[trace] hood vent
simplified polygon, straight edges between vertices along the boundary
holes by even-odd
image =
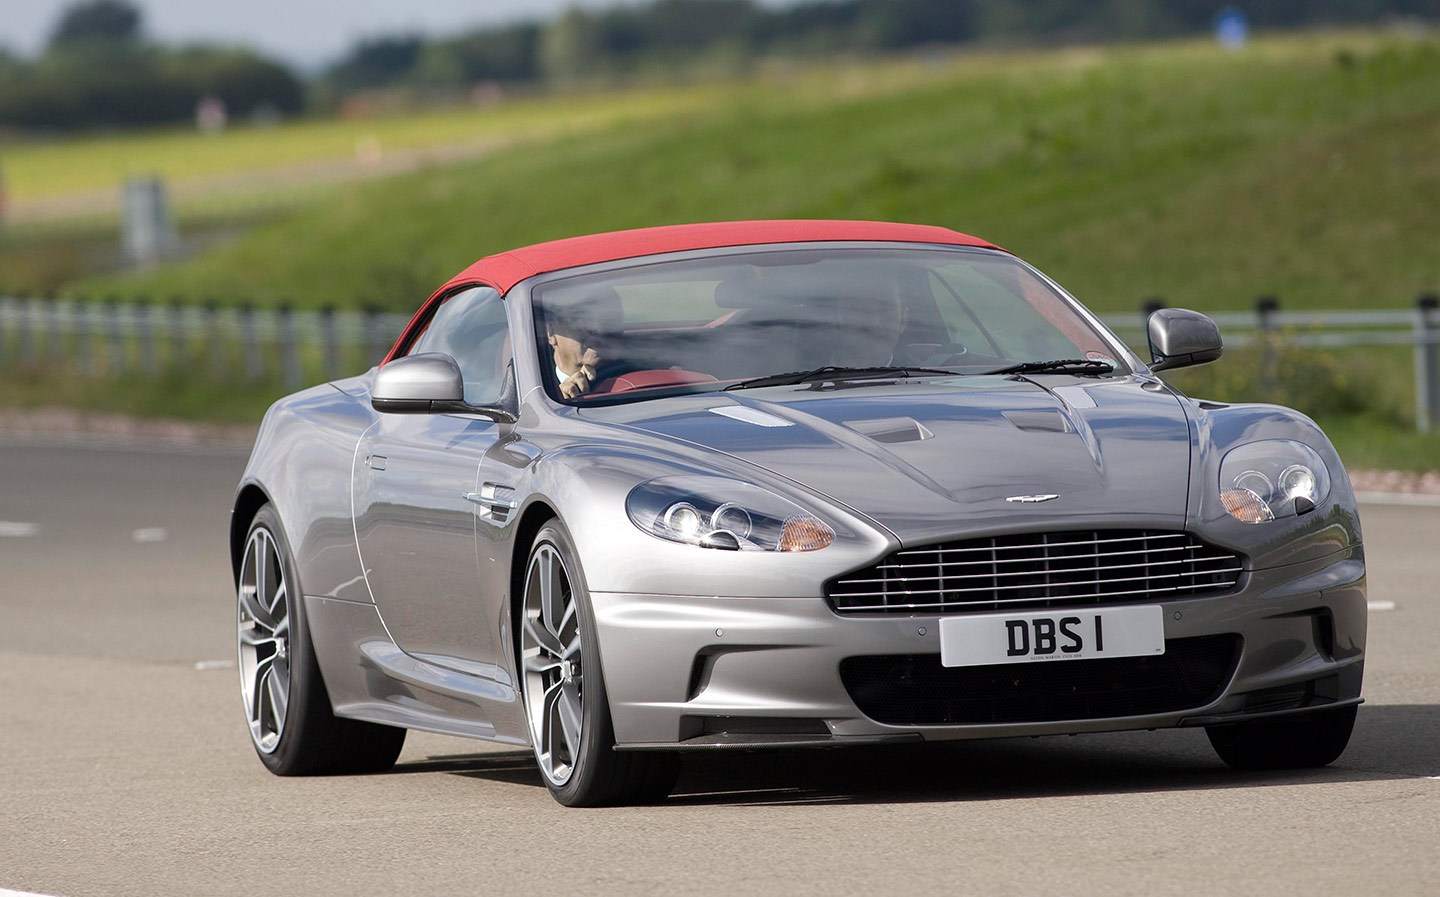
[[[711,407],[707,409],[712,413],[759,426],[770,428],[789,427],[794,425],[792,422],[760,410],[740,405]]]
[[[1018,428],[1024,431],[1066,433],[1072,431],[1071,424],[1064,414],[1057,410],[1013,410],[1002,412],[1003,416]]]
[[[914,419],[907,417],[845,421],[844,426],[878,442],[888,444],[910,442],[933,438],[934,433]]]

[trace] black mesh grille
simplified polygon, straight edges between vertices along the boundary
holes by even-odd
[[[1238,660],[1241,637],[1233,633],[1166,641],[1166,652],[1159,656],[1007,664],[973,667],[942,667],[938,654],[847,657],[840,665],[841,680],[860,711],[877,722],[895,725],[944,725],[1082,720],[1166,713],[1202,707],[1218,699],[1230,679]]]
[[[1188,533],[1128,530],[1009,534],[896,551],[877,564],[827,582],[827,597],[839,613],[952,613],[1154,601],[1227,590],[1236,586],[1242,571],[1241,559],[1233,553],[1206,544]]]

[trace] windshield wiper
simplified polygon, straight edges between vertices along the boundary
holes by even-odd
[[[1086,359],[1055,359],[1053,360],[1024,362],[985,372],[990,375],[1046,373],[1063,373],[1099,375],[1111,373],[1116,369],[1111,362]]]
[[[905,377],[916,375],[924,376],[933,375],[954,376],[956,372],[947,370],[908,366],[853,367],[826,365],[812,370],[789,372],[744,380],[724,387],[724,391],[790,385],[816,381],[876,378],[899,375]]]

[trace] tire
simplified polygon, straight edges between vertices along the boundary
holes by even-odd
[[[405,729],[339,718],[333,714],[311,641],[292,554],[276,511],[269,503],[258,510],[248,530],[237,593],[238,665],[240,671],[242,703],[258,757],[273,774],[289,776],[378,772],[392,767],[399,755],[406,735]]]
[[[1351,706],[1313,712],[1290,718],[1207,727],[1207,735],[1218,756],[1230,767],[1243,770],[1312,768],[1325,766],[1336,760],[1344,751],[1352,733],[1357,707]]]
[[[531,741],[543,780],[556,801],[568,807],[614,806],[662,801],[674,786],[679,770],[678,756],[672,753],[616,752],[609,704],[600,664],[597,630],[582,569],[568,532],[558,520],[550,520],[538,531],[527,560],[517,618],[520,676]]]

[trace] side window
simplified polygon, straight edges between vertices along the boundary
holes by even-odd
[[[441,353],[453,356],[462,371],[465,401],[474,404],[491,404],[501,396],[512,355],[504,301],[493,288],[475,287],[449,296],[440,304],[406,354]]]

